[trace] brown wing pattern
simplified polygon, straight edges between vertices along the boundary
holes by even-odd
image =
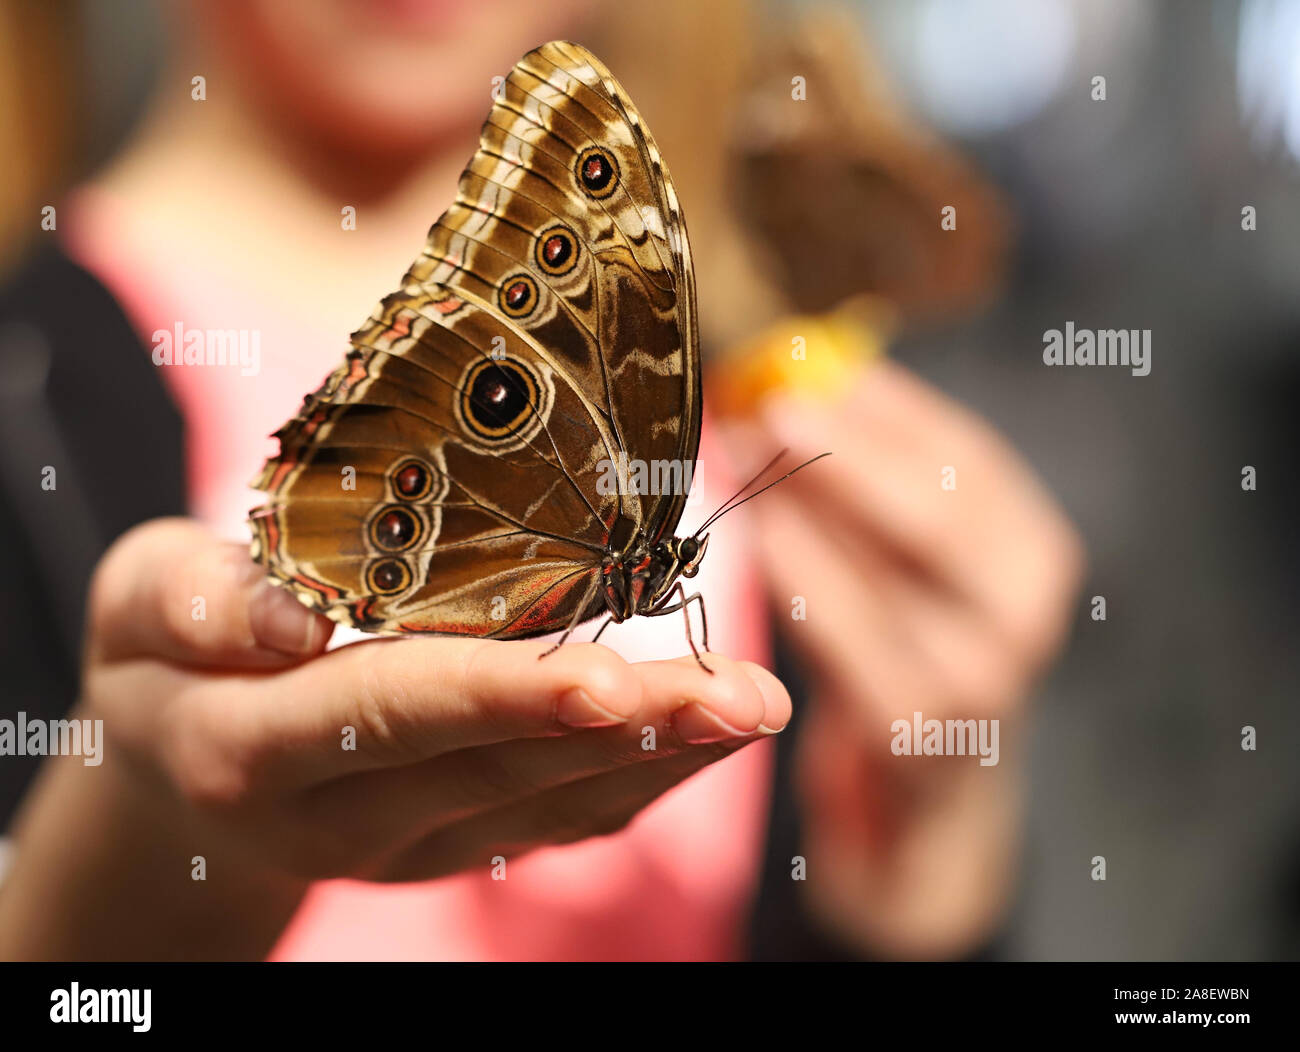
[[[253,483],[269,500],[251,514],[254,557],[304,602],[346,624],[384,632],[431,632],[517,638],[564,628],[584,603],[584,619],[600,610],[591,590],[619,516],[657,536],[676,525],[686,494],[638,495],[601,492],[602,465],[617,458],[693,461],[698,447],[700,394],[693,279],[688,242],[675,192],[652,139],[620,87],[598,61],[578,45],[553,42],[525,56],[508,78],[482,132],[480,147],[461,179],[457,201],[432,227],[424,253],[353,338],[349,356],[278,433],[281,449]]]

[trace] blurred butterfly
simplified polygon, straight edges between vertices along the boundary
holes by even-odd
[[[279,432],[280,450],[252,484],[270,498],[251,513],[254,558],[307,605],[346,625],[382,633],[430,633],[516,639],[572,629],[604,613],[611,622],[683,611],[698,602],[707,645],[702,598],[685,593],[680,578],[695,576],[708,545],[707,522],[690,537],[675,537],[699,443],[702,402],[694,277],[688,236],[674,186],[652,137],[621,86],[591,53],[572,43],[551,42],[526,55],[509,74],[482,130],[479,148],[460,179],[457,201],[434,223],[421,256],[352,339],[346,359]],[[612,465],[678,465],[675,486],[627,486]]]

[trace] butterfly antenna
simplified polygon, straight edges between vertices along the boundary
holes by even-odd
[[[725,500],[706,520],[706,525],[723,512],[731,502],[742,495],[788,452],[788,447],[778,452],[768,463],[737,491]],[[696,530],[697,534],[701,531]]]
[[[830,455],[830,451],[814,456],[740,501],[733,502],[789,450],[782,450],[779,454],[739,491],[705,521],[695,532],[696,537],[718,519],[765,492],[804,468]]]

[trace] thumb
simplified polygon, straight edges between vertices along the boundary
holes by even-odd
[[[90,588],[87,647],[91,660],[119,660],[135,657],[156,657],[183,664],[216,666],[283,667],[322,652],[334,623],[302,605],[285,589],[272,585],[265,572],[252,561],[246,547],[216,540],[205,528],[187,519],[160,519],[138,526],[122,536],[101,559]]]

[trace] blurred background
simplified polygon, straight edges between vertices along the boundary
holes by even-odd
[[[1300,614],[1294,469],[1300,370],[1300,3],[1263,0],[1134,3],[1129,0],[901,0],[825,6],[788,2],[741,6],[746,21],[690,30],[685,4],[614,20],[626,59],[606,58],[651,121],[689,208],[710,345],[724,347],[753,320],[710,293],[750,278],[734,247],[737,229],[795,248],[764,273],[797,310],[821,310],[852,293],[869,292],[892,311],[890,354],[991,419],[1036,467],[1084,534],[1091,565],[1070,646],[1041,692],[1033,728],[1028,852],[1003,954],[1030,959],[1294,958],[1300,951]],[[11,270],[40,243],[39,211],[105,163],[128,138],[165,63],[166,12],[148,3],[0,0],[0,268]],[[1044,369],[1042,334],[1071,320],[1082,327],[1151,329],[1153,368],[1145,378],[1121,369]],[[795,127],[772,120],[764,100],[789,90],[789,68],[823,69],[843,91]],[[821,160],[835,167],[825,193],[843,207],[805,215],[780,188]],[[668,78],[646,34],[651,21],[659,34],[691,34]],[[938,247],[938,208],[954,202],[962,221],[960,248]],[[6,759],[2,821],[11,813],[31,770]],[[731,167],[712,166],[687,144],[709,139]],[[1107,881],[1089,880],[1089,859],[1107,855]],[[1258,729],[1258,751],[1240,748],[1244,725]],[[1091,620],[1091,596],[1106,597],[1107,620]],[[1258,490],[1242,491],[1241,470],[1256,468]],[[1244,207],[1255,209],[1255,230],[1243,230]],[[716,89],[718,106],[695,105]]]

